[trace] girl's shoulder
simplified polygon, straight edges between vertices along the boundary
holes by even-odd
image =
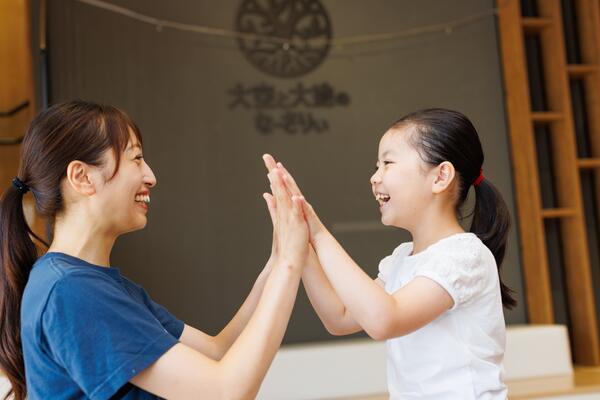
[[[413,242],[403,242],[395,248],[390,256],[395,258],[398,257],[404,257],[410,255],[412,252],[413,246]]]
[[[489,250],[476,234],[469,232],[463,232],[446,237],[431,245],[416,255],[410,255],[409,258],[422,263],[425,259],[437,259],[442,258],[444,260],[470,264],[489,260],[488,256],[491,255]]]
[[[496,292],[498,277],[495,259],[485,244],[474,233],[466,232],[444,238],[411,258],[414,266],[412,277],[423,276],[435,281],[447,291],[453,299],[454,305],[452,309],[478,298],[488,293]]]

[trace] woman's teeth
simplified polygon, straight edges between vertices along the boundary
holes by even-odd
[[[136,195],[135,200],[137,202],[142,202],[148,204],[150,203],[150,196],[148,195]]]

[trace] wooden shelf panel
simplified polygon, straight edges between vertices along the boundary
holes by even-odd
[[[526,33],[538,33],[547,28],[552,26],[553,22],[552,18],[536,17],[523,17],[521,20],[522,27]]]
[[[541,215],[543,219],[564,218],[568,218],[576,216],[578,214],[574,208],[552,208],[550,209],[541,209]]]
[[[600,168],[600,158],[580,158],[577,163],[580,170],[581,169],[596,169]]]
[[[532,121],[535,123],[547,123],[559,121],[563,120],[564,116],[564,114],[560,112],[532,112],[531,115]]]
[[[582,77],[591,74],[598,73],[598,66],[593,64],[571,64],[567,66],[567,71],[570,77]]]

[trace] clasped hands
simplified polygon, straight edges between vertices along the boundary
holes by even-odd
[[[264,193],[263,196],[266,202],[273,225],[273,237],[272,250],[269,265],[276,262],[286,264],[289,268],[302,269],[309,253],[309,244],[315,240],[318,235],[326,230],[311,205],[307,202],[291,174],[281,163],[276,161],[270,154],[264,154],[263,160],[268,171],[268,177],[272,193]]]

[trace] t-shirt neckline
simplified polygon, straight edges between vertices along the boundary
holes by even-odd
[[[121,271],[118,268],[111,266],[106,267],[91,263],[83,259],[70,255],[66,253],[55,251],[45,253],[42,258],[47,258],[51,259],[54,258],[58,258],[63,260],[70,264],[80,265],[102,271],[109,274],[119,276]]]
[[[460,232],[448,236],[441,239],[431,244],[424,249],[420,252],[416,254],[412,254],[413,250],[414,242],[408,242],[408,251],[405,259],[409,260],[418,259],[421,255],[429,253],[433,249],[443,243],[449,240],[454,239],[461,236],[465,236],[476,235],[472,232]]]

